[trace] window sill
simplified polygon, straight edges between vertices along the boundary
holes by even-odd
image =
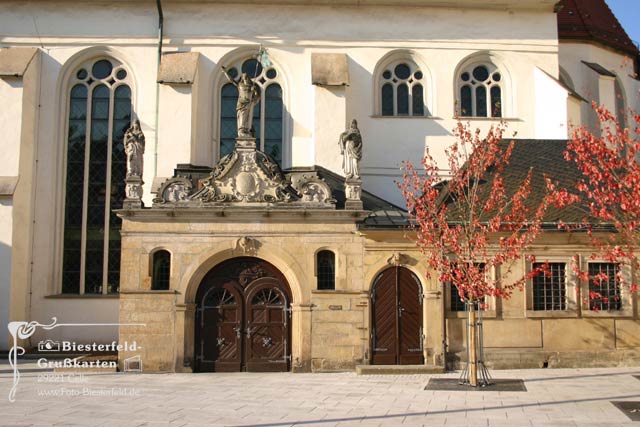
[[[449,319],[466,319],[467,317],[467,312],[465,311],[447,311],[447,313],[446,317]],[[495,319],[497,316],[496,310],[483,310],[482,313],[482,319]]]
[[[118,299],[120,295],[117,293],[110,294],[59,294],[49,295],[45,296],[45,299]]]
[[[434,116],[391,116],[375,115],[371,115],[370,118],[375,119],[417,119],[436,120],[440,120],[444,119],[442,117]]]
[[[316,290],[318,289],[310,291],[313,294],[326,295],[337,294],[352,295],[356,295],[367,294],[367,292],[360,291],[354,290]]]
[[[509,117],[470,117],[467,116],[463,117],[458,117],[462,122],[469,121],[495,121],[516,122],[522,122],[521,118]]]
[[[631,310],[611,311],[601,310],[597,312],[583,308],[582,315],[583,318],[620,318],[633,319],[633,311]]]
[[[578,318],[578,312],[573,310],[560,310],[554,311],[546,310],[548,311],[542,310],[526,310],[526,318],[536,318],[540,319],[547,318]]]

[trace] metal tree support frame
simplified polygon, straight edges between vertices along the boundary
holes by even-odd
[[[475,387],[479,386],[484,387],[493,384],[489,371],[484,362],[483,326],[481,309],[476,310],[474,306],[475,302],[465,301],[465,310],[467,314],[467,360],[459,378],[459,385],[469,385]],[[474,341],[472,336],[477,334],[476,347],[472,349],[471,344]],[[475,322],[475,328],[471,327]]]

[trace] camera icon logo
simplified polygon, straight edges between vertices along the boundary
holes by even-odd
[[[49,340],[40,341],[38,344],[38,351],[41,352],[55,352],[60,351],[60,344],[59,342],[48,339]]]

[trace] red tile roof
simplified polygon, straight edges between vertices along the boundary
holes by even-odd
[[[560,40],[586,40],[593,41],[627,54],[638,56],[638,48],[628,35],[604,0],[560,0],[558,7],[558,31]]]

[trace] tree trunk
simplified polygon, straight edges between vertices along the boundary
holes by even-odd
[[[469,306],[468,316],[469,330],[468,342],[469,366],[469,384],[473,387],[478,387],[478,365],[477,342],[477,327],[475,307],[475,301],[473,301]]]

